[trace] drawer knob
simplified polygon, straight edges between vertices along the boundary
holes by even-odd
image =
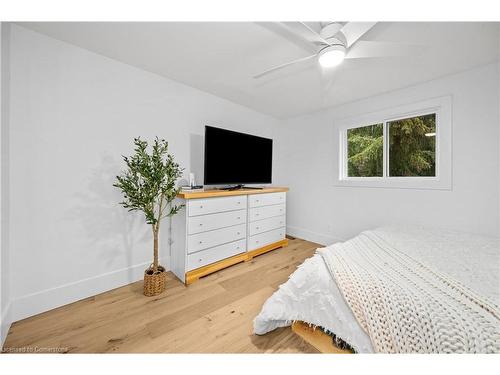
[[[241,204],[240,200],[239,202],[238,200],[237,204]]]
[[[199,244],[202,244],[202,241],[199,241]]]
[[[259,202],[258,198],[256,201],[257,202]]]
[[[258,212],[257,214],[256,212],[256,216],[259,216]]]
[[[237,232],[238,235],[240,235],[240,232]]]
[[[200,205],[200,209],[204,208],[203,207],[203,205]]]
[[[256,243],[259,243],[259,240],[256,240]]]
[[[202,259],[201,258],[197,261],[202,262]]]
[[[260,227],[256,227],[257,231],[259,228]]]
[[[199,223],[199,226],[203,226],[203,223]]]
[[[237,220],[240,220],[240,217],[237,217]]]

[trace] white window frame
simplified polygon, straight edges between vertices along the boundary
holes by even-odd
[[[338,160],[334,176],[336,176],[335,185],[340,186],[367,187],[452,190],[452,135],[451,96],[446,96],[427,100],[363,115],[335,121],[337,141],[333,144],[339,144]],[[388,175],[389,169],[388,130],[388,122],[435,113],[436,115],[436,176],[429,177],[419,176],[397,177]],[[347,177],[347,130],[372,125],[383,123],[383,130],[384,144],[383,149],[384,165],[382,177]]]

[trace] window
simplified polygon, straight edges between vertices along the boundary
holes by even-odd
[[[348,177],[368,177],[383,176],[383,124],[375,124],[373,125],[365,126],[347,130],[347,140],[348,144],[347,148],[348,168]]]
[[[451,189],[451,98],[445,97],[367,115],[354,119],[349,119],[339,126],[339,137],[340,141],[338,185],[351,186],[386,187]]]
[[[347,129],[347,177],[381,177],[385,176],[410,177],[435,177],[435,147],[436,125],[436,113],[429,114],[393,120],[377,124]],[[384,158],[384,148],[388,154],[388,158]],[[389,137],[384,137],[384,128],[386,133]],[[384,159],[389,161],[385,166]],[[387,143],[385,149],[383,143]]]
[[[436,165],[435,153],[436,121],[436,113],[424,115],[387,122],[388,140],[388,153],[389,159],[388,172],[388,176],[412,177],[410,176],[435,177]]]

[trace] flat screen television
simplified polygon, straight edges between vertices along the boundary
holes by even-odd
[[[204,185],[223,185],[264,184],[272,183],[272,156],[273,140],[257,136],[237,132],[210,126],[205,126],[204,174]]]

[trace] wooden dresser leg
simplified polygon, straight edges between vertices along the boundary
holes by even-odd
[[[194,283],[195,282],[199,280],[199,277],[186,277],[185,281],[185,285],[187,286]]]

